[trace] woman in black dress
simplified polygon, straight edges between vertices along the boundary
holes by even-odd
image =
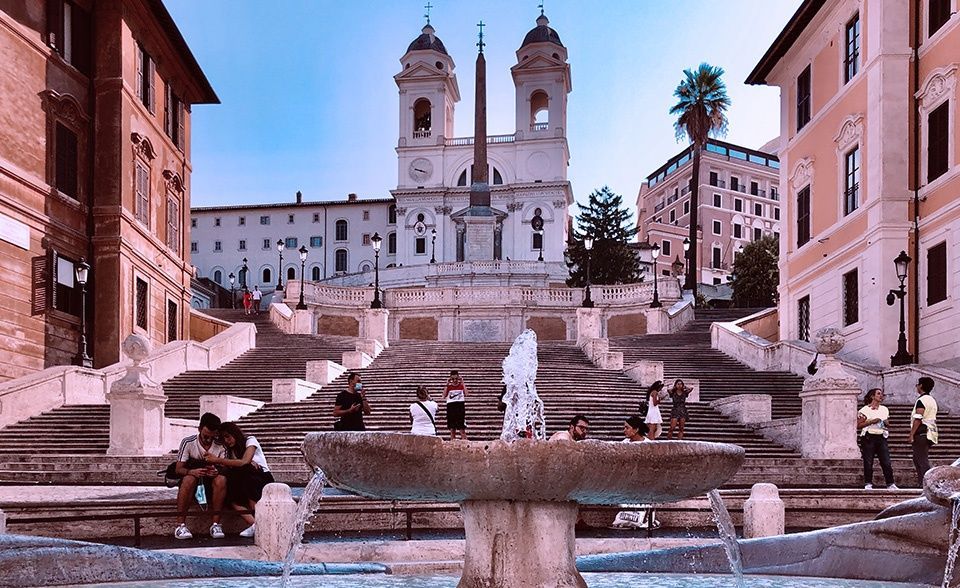
[[[678,439],[682,440],[684,436],[684,431],[685,423],[688,417],[688,411],[686,403],[688,395],[693,391],[684,384],[683,380],[677,379],[668,393],[672,401],[668,439],[672,439],[673,435],[674,429],[678,427]]]

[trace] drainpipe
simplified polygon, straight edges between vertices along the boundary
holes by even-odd
[[[327,258],[327,245],[328,241],[327,236],[327,204],[323,204],[323,260],[323,272],[322,274],[323,278],[327,278],[327,273],[329,262]]]
[[[914,0],[913,4],[914,10],[914,32],[912,42],[912,54],[913,58],[911,95],[913,115],[913,174],[914,178],[913,199],[913,253],[912,276],[914,284],[911,293],[911,305],[913,316],[910,332],[912,343],[914,363],[920,364],[919,346],[920,314],[919,280],[920,276],[920,235],[919,224],[920,216],[919,209],[920,201],[919,192],[922,180],[920,176],[920,159],[921,155],[920,140],[920,120],[919,101],[917,95],[919,88],[919,52],[921,29],[920,0]]]

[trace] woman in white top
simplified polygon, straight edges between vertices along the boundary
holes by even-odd
[[[221,441],[226,453],[225,457],[218,457],[208,453],[205,457],[208,462],[223,468],[227,481],[227,503],[239,511],[254,511],[257,503],[262,496],[263,488],[274,480],[268,466],[261,446],[255,437],[245,435],[236,423],[229,422],[220,424]],[[255,537],[255,519],[253,515],[245,513],[240,515],[250,525],[239,534],[243,537]]]
[[[425,386],[418,386],[416,390],[417,401],[411,404],[409,409],[412,426],[411,425],[411,434],[436,436],[435,420],[438,404],[432,400]]]
[[[662,415],[659,406],[661,400],[660,395],[663,389],[664,385],[662,381],[658,380],[648,388],[646,398],[646,416],[644,420],[648,427],[648,439],[655,440],[660,434],[662,430]]]
[[[864,489],[872,489],[873,463],[875,456],[879,459],[886,485],[888,489],[898,489],[895,485],[887,439],[888,433],[889,409],[881,404],[885,393],[879,388],[869,389],[864,398],[864,405],[857,413],[857,428],[860,432],[860,445],[863,461]]]

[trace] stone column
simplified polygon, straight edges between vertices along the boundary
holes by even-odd
[[[601,309],[581,307],[577,309],[577,323],[576,327],[577,333],[577,345],[582,348],[590,341],[601,337],[601,333],[602,321],[601,317],[602,313]]]
[[[782,535],[785,530],[785,506],[779,495],[777,486],[770,483],[758,483],[753,485],[749,498],[745,502],[743,508],[743,527],[744,539]]]
[[[842,364],[835,356],[842,348],[845,341],[838,328],[824,328],[816,333],[814,340],[818,352],[821,356],[819,371],[813,376],[805,380],[800,397],[802,401],[801,432],[801,453],[804,458],[819,459],[856,459],[861,456],[856,442],[856,416],[861,390],[857,379],[843,369]]]
[[[147,368],[140,363],[149,356],[151,349],[150,341],[142,335],[132,334],[123,341],[121,350],[133,363],[122,378],[113,383],[107,395],[107,400],[110,406],[110,440],[107,454],[113,456],[135,456],[162,455],[167,449],[163,444],[165,424],[164,406],[167,400],[162,387],[150,379]]]
[[[7,533],[7,515],[0,509],[0,535]]]
[[[389,310],[383,308],[379,309],[368,308],[363,310],[363,316],[362,318],[364,327],[362,331],[362,336],[367,339],[371,339],[379,341],[384,348],[389,347],[388,340]]]
[[[265,559],[269,561],[282,561],[286,556],[292,540],[296,523],[297,503],[293,500],[290,487],[281,483],[270,483],[264,487],[262,498],[258,501],[255,514],[256,524],[255,544],[263,550]]]

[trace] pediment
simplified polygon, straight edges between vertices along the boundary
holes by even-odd
[[[448,77],[447,71],[438,71],[435,67],[423,62],[418,62],[395,76],[395,80],[400,80],[438,78],[444,78]]]
[[[564,62],[551,56],[544,54],[535,54],[529,58],[511,67],[511,70],[515,72],[519,71],[562,68],[566,66]]]

